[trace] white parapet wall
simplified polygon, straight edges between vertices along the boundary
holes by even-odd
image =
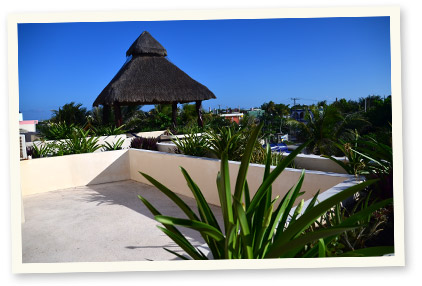
[[[96,153],[88,153],[26,160],[20,162],[21,182],[22,196],[52,191],[60,189],[82,186],[92,184],[96,184],[105,183],[130,179],[129,160],[127,150],[112,151]]]
[[[339,165],[333,161],[327,158],[317,155],[313,155],[299,154],[294,158],[294,163],[296,168],[303,168],[309,170],[316,170],[326,172],[331,172],[336,173],[347,174],[347,172]],[[347,159],[344,157],[335,157],[335,158],[344,162],[347,162]]]
[[[294,160],[294,164],[296,168],[301,169],[320,171],[344,174],[348,173],[340,166],[333,161],[327,158],[322,157],[318,155],[314,155],[298,154]],[[174,143],[170,142],[161,142],[157,144],[158,151],[171,153],[175,153],[177,147]],[[348,161],[345,157],[334,157],[337,159],[346,162]],[[283,153],[283,156],[286,157],[289,153]]]
[[[158,141],[157,146],[158,151],[162,152],[171,153],[176,153],[177,147],[174,143],[170,142],[159,142]]]
[[[219,205],[219,200],[216,185],[217,174],[220,169],[220,161],[216,159],[201,158],[183,155],[136,149],[123,150],[62,156],[36,159],[21,161],[20,166],[22,195],[24,196],[67,188],[125,180],[132,180],[144,183],[151,184],[138,172],[143,172],[151,176],[178,194],[193,197],[181,172],[180,167],[185,168],[204,194],[209,203]],[[302,189],[306,193],[301,199],[310,199],[319,189],[321,193],[337,188],[346,182],[350,185],[359,182],[353,176],[315,171],[306,171]],[[296,184],[302,171],[295,169],[285,169],[273,184],[273,195],[284,196],[292,186]],[[248,182],[252,196],[261,184],[264,172],[264,165],[251,164],[248,173]],[[231,185],[233,191],[240,163],[230,161],[229,165]]]
[[[137,181],[150,184],[139,172],[146,173],[175,192],[184,195],[192,197],[192,194],[188,187],[185,179],[180,170],[181,167],[185,168],[196,183],[203,192],[207,201],[218,206],[219,200],[216,185],[216,180],[217,174],[220,169],[220,160],[216,159],[194,157],[184,155],[144,150],[130,149],[129,152],[131,179]],[[317,191],[323,192],[332,188],[346,181],[348,181],[353,184],[358,182],[354,176],[317,171],[306,171],[304,181],[301,189],[307,193],[300,198],[307,200],[314,196]],[[279,195],[283,197],[289,190],[293,186],[297,183],[302,170],[286,168],[282,173],[275,181],[272,188],[274,196]],[[251,164],[248,173],[248,182],[251,193],[251,195],[255,193],[262,181],[265,167],[263,165]],[[240,164],[239,162],[230,161],[229,166],[232,191],[234,188],[237,174]]]

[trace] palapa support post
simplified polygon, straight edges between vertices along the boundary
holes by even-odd
[[[109,105],[103,105],[103,108],[102,121],[104,125],[108,125],[110,123],[110,119],[111,109]]]
[[[122,116],[120,107],[119,103],[114,103],[113,108],[114,106],[115,122],[116,127],[120,127],[122,124]]]
[[[172,105],[172,129],[175,130],[176,128],[176,124],[177,108],[177,102],[173,102]]]
[[[200,100],[198,101],[196,101],[196,110],[198,117],[198,125],[199,127],[203,127],[202,109],[202,101]]]

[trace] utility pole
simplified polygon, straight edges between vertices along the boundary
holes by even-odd
[[[292,98],[290,99],[294,101],[294,105],[293,106],[297,105],[296,104],[296,100],[299,100],[301,98]]]

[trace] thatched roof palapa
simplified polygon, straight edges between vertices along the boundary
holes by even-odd
[[[201,101],[216,98],[214,94],[206,87],[193,79],[167,59],[167,50],[145,30],[135,41],[126,52],[127,60],[115,76],[94,101],[93,106],[103,105],[107,106],[157,104],[172,104],[192,102],[194,101],[200,104]]]

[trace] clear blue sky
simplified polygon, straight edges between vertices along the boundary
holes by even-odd
[[[204,108],[229,107],[259,107],[262,103],[270,101],[292,105],[292,97],[300,98],[296,103],[311,104],[321,100],[333,101],[337,98],[356,99],[372,94],[386,96],[391,94],[390,17],[372,17],[368,18],[334,18],[180,21],[83,23],[18,24],[20,110],[26,120],[33,119],[41,120],[50,118],[52,110],[72,101],[91,109],[93,101],[114,76],[124,63],[126,50],[145,29],[167,49],[168,59],[193,78],[206,86],[216,95],[217,99],[203,102]]]

